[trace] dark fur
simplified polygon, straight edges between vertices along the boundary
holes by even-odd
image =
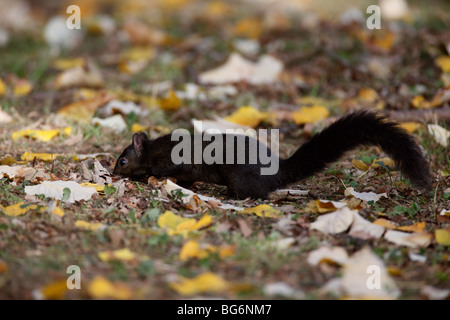
[[[126,148],[119,158],[114,170],[115,174],[137,178],[153,175],[158,177],[171,176],[183,183],[202,181],[225,185],[240,198],[252,197],[266,199],[271,191],[285,186],[320,172],[329,164],[338,160],[347,152],[361,145],[373,145],[380,146],[397,164],[406,177],[410,179],[414,185],[424,190],[431,189],[431,177],[428,163],[412,136],[393,122],[384,117],[368,111],[354,112],[338,120],[304,144],[287,160],[279,159],[279,169],[276,175],[260,175],[261,164],[248,164],[248,156],[246,156],[246,164],[187,164],[175,165],[171,160],[171,151],[178,141],[171,141],[171,134],[150,141],[144,133],[134,135],[132,144]],[[258,142],[258,148],[263,148],[267,153],[271,151],[263,144]],[[246,137],[245,141],[247,147],[252,138]],[[127,165],[121,166],[121,159],[127,160]],[[204,149],[210,142],[203,142]]]

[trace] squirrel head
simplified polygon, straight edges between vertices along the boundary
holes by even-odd
[[[126,177],[141,176],[149,173],[147,160],[146,155],[149,145],[151,141],[144,132],[140,132],[133,135],[132,139],[132,143],[125,149],[119,157],[116,163],[115,167],[113,171],[114,174]]]

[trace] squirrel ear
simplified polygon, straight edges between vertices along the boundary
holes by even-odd
[[[140,157],[142,154],[143,149],[144,141],[148,140],[148,139],[147,135],[143,132],[139,133],[137,133],[133,135],[132,139],[133,147],[137,155]]]

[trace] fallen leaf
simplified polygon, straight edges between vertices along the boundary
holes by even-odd
[[[14,81],[13,93],[15,97],[20,97],[28,95],[31,91],[32,89],[32,85],[28,80],[24,79],[19,79],[16,81]]]
[[[266,204],[262,204],[264,205],[259,205],[255,207],[249,208],[247,208],[243,210],[238,212],[239,213],[243,214],[244,213],[254,214],[260,217],[275,218],[279,218],[283,216],[283,214],[278,210]]]
[[[15,140],[22,137],[27,137],[45,142],[52,140],[56,136],[61,134],[66,136],[70,135],[72,131],[72,127],[68,126],[68,127],[60,129],[38,130],[32,129],[28,129],[16,131],[12,133],[12,139]]]
[[[322,120],[328,117],[329,116],[329,112],[327,108],[323,106],[317,105],[313,105],[315,106],[307,107],[302,107],[299,111],[295,111],[291,113],[293,119],[296,124],[299,124],[314,123],[320,120]]]
[[[114,130],[114,132],[121,132],[126,130],[127,129],[127,125],[125,121],[122,116],[122,115],[119,114],[103,119],[95,117],[91,120],[92,124],[99,125],[103,127],[109,128]]]
[[[8,123],[12,122],[13,118],[7,113],[4,111],[0,109],[0,124],[3,123]],[[1,91],[1,83],[0,85],[0,89]],[[0,91],[0,96],[1,96],[1,92]],[[1,82],[1,78],[0,80]]]
[[[435,238],[437,243],[441,245],[448,246],[450,246],[450,228],[446,228],[448,229],[436,229],[435,232]]]
[[[450,131],[449,131],[442,127],[438,125],[434,124],[429,124],[427,125],[428,131],[433,137],[437,143],[444,147],[448,147],[448,140],[450,137]]]
[[[68,88],[73,87],[82,87],[99,88],[104,86],[104,82],[99,70],[98,70],[92,63],[88,64],[89,68],[77,66],[63,71],[57,77],[54,83],[54,88],[59,90]]]
[[[387,270],[382,260],[372,252],[371,248],[365,247],[351,256],[343,265],[341,283],[345,294],[352,298],[357,298],[362,299],[366,298],[373,299],[391,299],[396,298],[400,295],[400,291],[394,281],[389,275]]]
[[[242,106],[235,112],[229,116],[225,117],[225,120],[240,125],[247,126],[253,128],[257,127],[261,122],[267,118],[267,113],[262,112],[250,106]]]
[[[370,201],[377,202],[382,197],[386,197],[387,199],[387,193],[377,194],[373,192],[365,192],[361,193],[354,191],[354,189],[353,187],[349,187],[347,188],[346,188],[344,193],[346,196],[351,195],[356,198],[360,199],[364,201]]]
[[[39,208],[37,205],[33,204],[29,204],[21,202],[14,205],[9,205],[11,206],[4,207],[0,205],[0,211],[3,211],[6,215],[16,217],[16,216],[20,216],[25,214],[31,210],[35,210]]]
[[[190,296],[203,293],[220,293],[225,291],[230,288],[230,284],[225,280],[221,277],[215,274],[210,272],[206,272],[199,275],[191,279],[182,277],[176,282],[170,282],[169,285],[171,288],[180,294],[186,296]]]
[[[436,66],[437,65],[438,65],[444,73],[450,73],[450,56],[440,56],[435,59]]]
[[[105,229],[106,227],[106,226],[100,223],[92,223],[85,221],[81,220],[77,220],[74,225],[78,228],[93,231],[101,231]]]
[[[199,82],[202,84],[222,84],[245,81],[255,85],[262,84],[267,84],[275,82],[283,69],[283,64],[278,60],[268,55],[265,55],[260,58],[256,64],[244,58],[237,53],[232,53],[227,61],[221,66],[215,69],[201,73],[199,76]]]
[[[182,247],[179,254],[179,257],[181,261],[185,261],[192,258],[203,259],[207,257],[212,253],[217,251],[217,247],[210,245],[209,245],[202,249],[198,243],[199,242],[197,242],[193,240],[188,240]]]
[[[319,248],[310,252],[307,259],[308,264],[315,266],[319,265],[321,263],[335,264],[342,265],[348,260],[348,255],[345,249],[341,247],[333,247],[323,246]]]
[[[180,108],[182,104],[182,102],[177,96],[174,91],[170,91],[167,97],[162,99],[161,98],[160,105],[161,109],[168,111],[169,110],[176,110]]]
[[[85,59],[81,57],[76,57],[78,58],[62,58],[56,59],[53,63],[53,67],[59,70],[65,70],[74,68],[79,67],[83,67],[87,64],[86,63]]]
[[[47,197],[58,200],[66,201],[70,203],[74,203],[76,201],[85,200],[89,200],[93,194],[97,194],[96,188],[88,187],[83,187],[79,184],[73,181],[66,181],[58,180],[56,181],[45,181],[40,184],[33,186],[25,186],[25,193],[29,195],[38,195],[43,194]],[[70,189],[70,194],[68,198],[64,200],[64,189]]]
[[[28,180],[32,182],[43,181],[50,179],[50,175],[45,172],[45,170],[30,167],[16,166],[13,167],[5,165],[6,166],[0,166],[0,175],[1,177],[5,176],[9,178],[9,179],[13,179],[17,177],[24,178],[24,180]]]
[[[316,221],[310,224],[310,229],[320,231],[326,234],[335,234],[340,233],[345,231],[349,228],[353,221],[354,217],[354,212],[358,212],[356,210],[352,210],[347,207],[344,207],[334,212],[319,216]]]
[[[206,213],[199,221],[193,218],[186,218],[175,215],[172,211],[167,211],[158,218],[157,223],[160,228],[166,228],[169,235],[173,235],[182,234],[185,238],[189,232],[198,230],[210,225],[212,221],[211,217]]]
[[[43,298],[49,300],[59,300],[63,299],[67,291],[69,290],[67,286],[67,280],[65,279],[63,280],[59,280],[51,283],[47,285],[40,289],[40,293],[41,293]]]
[[[119,260],[120,261],[126,261],[124,262],[131,261],[137,259],[137,255],[133,252],[128,249],[129,248],[123,248],[125,249],[120,249],[112,251],[103,251],[98,253],[98,257],[104,262],[115,261]]]
[[[79,121],[90,121],[94,114],[97,109],[101,106],[105,104],[115,97],[104,92],[97,95],[91,99],[74,102],[67,105],[61,108],[57,113],[58,115],[72,120]]]
[[[6,93],[6,86],[2,79],[0,77],[0,97],[4,96]]]
[[[400,226],[396,228],[396,230],[410,232],[415,232],[419,233],[424,231],[426,226],[426,223],[424,222],[417,222],[412,225]]]
[[[349,235],[353,237],[366,240],[369,239],[377,239],[381,238],[385,231],[385,228],[379,225],[370,222],[362,217],[356,212],[354,212],[353,222],[349,231]]]
[[[421,124],[416,122],[403,122],[399,124],[400,127],[404,129],[409,133],[413,133],[414,132],[419,128],[421,127]]]
[[[87,291],[92,298],[97,299],[106,299],[106,298],[122,300],[127,300],[132,298],[132,293],[131,289],[128,285],[124,284],[114,283],[110,282],[109,280],[102,276],[97,276],[89,282]]]
[[[431,244],[432,239],[432,235],[426,232],[416,233],[410,233],[394,230],[387,230],[384,236],[385,239],[391,242],[399,245],[411,247],[413,248],[426,247]]]

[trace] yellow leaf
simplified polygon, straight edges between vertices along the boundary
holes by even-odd
[[[235,36],[244,36],[248,38],[256,39],[259,38],[262,32],[262,24],[261,20],[254,18],[247,18],[240,20],[235,26],[233,32]]]
[[[358,93],[358,98],[363,102],[371,103],[376,101],[379,97],[377,93],[374,89],[370,88],[362,88],[364,89],[360,89]]]
[[[399,124],[399,125],[409,133],[412,133],[416,131],[421,125],[420,123],[414,122],[403,122]]]
[[[396,228],[397,230],[411,232],[415,232],[420,233],[418,232],[423,232],[426,226],[426,223],[424,222],[417,222],[412,225],[402,226]]]
[[[132,293],[130,288],[124,284],[112,284],[109,280],[102,276],[98,276],[91,280],[88,286],[88,292],[91,297],[95,299],[102,299],[109,298],[123,300],[132,299]]]
[[[450,56],[438,56],[440,57],[436,58],[435,63],[441,68],[444,73],[450,73]]]
[[[313,105],[315,106],[307,107],[302,107],[299,111],[295,111],[291,114],[293,119],[296,124],[300,124],[313,123],[326,118],[329,116],[329,112],[327,108],[323,106],[317,105]]]
[[[147,129],[147,127],[137,123],[133,123],[131,127],[131,131],[134,133],[143,132],[141,131],[146,131]]]
[[[99,258],[103,261],[106,262],[114,260],[128,261],[135,260],[136,258],[136,254],[131,251],[127,248],[123,248],[125,249],[120,249],[112,251],[107,251],[99,252],[98,254]]]
[[[446,228],[448,229],[437,229],[435,230],[435,234],[436,242],[441,245],[448,246],[450,246],[450,228]]]
[[[70,135],[72,130],[72,126],[71,128],[70,126],[63,129],[59,129],[41,130],[28,129],[16,131],[12,133],[12,139],[15,140],[21,137],[28,137],[39,140],[45,142],[49,141],[59,134]]]
[[[168,228],[168,235],[174,235],[181,234],[186,237],[189,231],[193,231],[198,230],[210,225],[212,221],[211,217],[206,213],[199,221],[193,218],[185,218],[175,215],[172,211],[167,211],[159,217],[157,223],[160,228]]]
[[[13,92],[14,96],[19,97],[21,97],[27,95],[31,92],[32,88],[32,86],[30,82],[28,80],[24,79],[19,79],[14,85]]]
[[[101,186],[94,183],[93,183],[83,182],[85,183],[80,183],[81,186],[86,187],[91,187],[95,188],[97,192],[103,192],[105,187],[105,185],[101,185]]]
[[[105,227],[106,226],[100,223],[92,223],[85,221],[81,220],[77,220],[75,223],[75,227],[82,229],[94,231],[104,229]]]
[[[17,204],[8,206],[6,207],[0,206],[0,210],[4,212],[6,215],[10,216],[14,216],[14,217],[26,214],[28,211],[37,209],[38,207],[37,205],[33,204],[27,204],[22,202]]]
[[[431,108],[431,104],[426,100],[425,99],[423,96],[419,95],[420,96],[416,96],[412,99],[411,103],[415,108],[422,109]]]
[[[396,229],[397,227],[397,225],[386,219],[382,218],[373,221],[373,223],[384,227],[390,229]]]
[[[180,294],[190,296],[197,294],[204,293],[219,293],[227,290],[230,286],[228,282],[221,277],[215,274],[210,272],[205,273],[201,274],[194,278],[190,279],[180,277],[180,282],[173,282],[169,283],[169,286]]]
[[[225,120],[241,125],[245,125],[254,128],[258,126],[260,122],[264,120],[268,117],[268,113],[261,112],[254,108],[250,106],[242,106],[235,112],[229,116],[225,117]]]
[[[58,154],[42,153],[33,153],[25,152],[25,153],[21,155],[21,160],[24,161],[32,161],[35,159],[33,158],[39,159],[45,161],[50,161],[54,160],[57,156],[60,156]]]
[[[364,171],[370,170],[369,169],[370,167],[366,163],[362,161],[357,159],[353,159],[352,161],[352,165],[358,169]]]
[[[205,8],[205,16],[207,17],[220,18],[230,13],[231,9],[229,5],[226,2],[222,1],[208,1]]]
[[[378,159],[374,159],[372,162],[371,167],[373,168],[377,168],[381,166],[376,162],[382,162],[384,165],[385,166],[389,168],[394,168],[395,166],[395,161],[390,158],[380,158]]]
[[[219,257],[222,259],[231,256],[235,254],[235,246],[233,245],[228,245],[226,246],[221,246],[219,249]]]
[[[79,101],[69,104],[61,108],[57,113],[59,115],[72,120],[79,121],[90,121],[94,114],[97,109],[108,102],[113,99],[113,96],[106,93],[102,92],[91,99]]]
[[[0,157],[0,165],[6,165],[10,166],[10,165],[18,162],[10,155],[6,155],[2,157]]]
[[[53,67],[59,70],[65,70],[77,67],[84,67],[86,63],[84,59],[85,58],[79,57],[77,58],[70,58],[62,59],[64,58],[56,59],[53,63]]]
[[[63,217],[65,214],[63,210],[61,208],[57,207],[50,213],[56,214],[58,216]]]
[[[66,280],[64,279],[65,280],[60,280],[49,284],[44,287],[40,290],[45,299],[56,300],[60,300],[64,298],[64,296],[68,289]]]
[[[282,217],[282,215],[280,211],[275,209],[269,205],[264,204],[252,208],[248,208],[238,212],[241,213],[251,213],[256,215],[260,217],[277,218]]]
[[[173,90],[171,90],[168,97],[161,99],[160,104],[161,109],[166,110],[175,110],[179,109],[182,103],[181,99],[178,98]]]
[[[166,211],[165,213],[160,216],[159,217],[157,223],[160,228],[163,228],[176,229],[178,225],[184,222],[189,221],[194,221],[195,224],[195,219],[181,217],[177,215],[176,215],[171,211]]]
[[[185,261],[189,259],[194,258],[202,259],[207,257],[211,252],[215,251],[215,247],[211,246],[206,249],[201,249],[199,245],[196,241],[190,240],[185,243],[181,249],[179,255],[179,257],[181,261]]]
[[[5,95],[6,93],[6,86],[4,82],[3,82],[1,78],[0,79],[0,97]]]

